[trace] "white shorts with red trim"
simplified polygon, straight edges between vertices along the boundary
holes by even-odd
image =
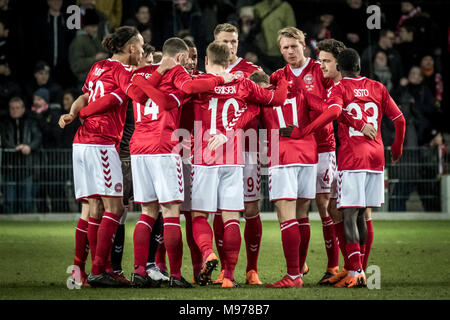
[[[75,196],[77,200],[82,200],[87,198],[110,197],[123,197],[123,178],[120,157],[114,145],[73,144],[73,166],[74,180]]]
[[[244,202],[251,202],[260,200],[261,196],[261,169],[259,157],[259,153],[255,152],[245,152],[244,155],[245,161],[245,165],[243,170],[244,192]]]
[[[157,201],[161,204],[176,202],[183,202],[184,198],[184,185],[182,164],[181,157],[177,154],[159,154],[155,155],[131,155],[131,164],[133,181],[134,201],[138,203],[147,203]]]
[[[337,185],[338,189],[337,208],[350,208],[348,207],[365,208],[369,207],[376,208],[380,207],[384,202],[384,175],[382,171],[338,171],[338,178]]]
[[[335,199],[337,199],[338,195],[337,188],[337,180],[338,174],[336,169],[334,172],[333,182],[332,180],[331,189],[330,198]]]
[[[184,200],[182,204],[180,206],[180,211],[185,211],[190,212],[191,210],[192,184],[191,177],[192,169],[191,158],[187,158],[182,160],[183,173],[184,183]]]
[[[285,200],[295,200],[300,198],[311,199],[315,199],[316,191],[317,164],[309,165],[300,165],[291,165],[271,167],[269,169],[269,195],[270,201]]]
[[[319,153],[318,156],[317,181],[316,179],[316,193],[320,194],[321,193],[331,193],[331,187],[333,180],[335,176],[336,166],[336,156],[334,151],[330,152]]]
[[[243,166],[199,166],[193,165],[191,174],[192,182],[192,211],[212,213],[219,211],[244,211],[243,169]]]

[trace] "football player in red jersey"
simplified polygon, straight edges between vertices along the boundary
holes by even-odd
[[[225,86],[216,86],[212,91],[199,95],[194,101],[195,119],[199,126],[195,131],[193,157],[192,182],[192,202],[193,230],[194,238],[202,253],[204,261],[203,267],[196,281],[201,285],[207,284],[213,271],[218,263],[218,259],[213,250],[212,243],[212,232],[207,220],[208,214],[221,211],[224,226],[223,247],[225,270],[222,287],[237,287],[234,277],[234,269],[236,265],[240,247],[241,239],[239,224],[239,212],[244,210],[243,167],[241,136],[234,137],[232,133],[239,118],[245,112],[247,102],[252,102],[264,104],[278,104],[286,98],[287,81],[281,81],[279,86],[275,92],[260,88],[251,81],[243,77],[239,77]],[[208,46],[205,64],[207,73],[197,77],[207,79],[215,76],[213,75],[224,71],[228,65],[230,51],[227,45],[217,42],[213,42]],[[228,142],[223,150],[214,150],[217,141],[225,138]]]
[[[379,129],[375,139],[371,140],[364,137],[363,133],[341,121],[343,115],[347,113],[355,119],[363,119],[377,129],[381,124],[381,120],[384,114],[393,121],[395,126],[395,139],[391,149],[391,157],[394,164],[401,157],[405,131],[405,118],[389,94],[385,86],[378,82],[359,76],[360,66],[360,59],[358,53],[353,49],[345,49],[339,54],[337,62],[343,78],[340,82],[331,89],[327,100],[328,108],[324,113],[305,128],[295,128],[292,132],[291,137],[300,138],[305,136],[333,120],[339,119],[339,140],[341,145],[338,151],[338,191],[337,208],[343,212],[346,243],[346,252],[349,263],[349,272],[342,280],[335,284],[336,287],[355,287],[367,285],[361,259],[361,246],[365,241],[367,231],[364,216],[365,208],[379,208],[384,201],[384,148]]]
[[[61,116],[59,123],[62,127],[74,120],[83,106],[109,93],[121,102],[120,107],[112,109],[107,112],[88,119],[80,127],[74,139],[74,175],[76,194],[78,200],[87,198],[89,202],[89,218],[88,235],[89,243],[95,243],[95,239],[91,242],[89,235],[96,236],[97,240],[96,249],[91,245],[91,254],[94,258],[92,269],[87,282],[92,286],[123,286],[124,282],[119,281],[110,275],[105,269],[110,253],[113,238],[120,221],[123,210],[122,195],[123,183],[120,161],[117,149],[121,139],[127,104],[127,100],[113,92],[119,88],[126,89],[133,70],[133,65],[137,65],[142,57],[143,38],[135,28],[123,27],[104,39],[103,44],[113,55],[112,59],[103,60],[94,64],[87,77],[83,90],[84,94],[75,101],[69,113]],[[102,201],[105,211],[100,221],[99,201]]]
[[[261,179],[259,157],[259,153],[257,149],[250,152],[249,141],[245,141],[245,149],[244,186],[244,217],[246,222],[244,232],[244,236],[246,247],[247,258],[246,277],[246,283],[258,285],[262,284],[257,273],[257,264],[262,234],[262,226],[259,214],[259,207]],[[226,69],[226,71],[236,75],[248,78],[254,71],[263,71],[260,67],[242,58],[237,56],[237,53],[239,41],[238,37],[239,33],[237,27],[227,23],[217,25],[214,31],[214,35],[215,41],[227,44],[230,49],[230,56],[229,65]],[[215,284],[221,284],[224,276],[223,251],[223,242],[224,226],[220,212],[215,214],[213,225],[216,245],[221,263],[221,272],[217,280],[214,281]],[[258,132],[258,123],[256,118],[248,123],[244,130],[250,134],[254,131],[256,139]],[[258,140],[252,142],[258,147]]]

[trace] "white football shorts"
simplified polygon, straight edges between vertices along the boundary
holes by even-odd
[[[334,151],[332,152],[326,152],[318,154],[318,164],[316,186],[316,194],[326,193],[330,193],[333,180],[335,176],[336,166],[336,156]]]
[[[338,171],[337,185],[338,191],[337,208],[347,208],[352,207],[361,208],[365,208],[369,207],[374,208],[379,208],[384,202],[384,173],[377,171]]]
[[[244,210],[243,170],[242,166],[194,166],[192,168],[192,211],[212,213],[220,211],[228,211],[239,212]]]
[[[181,157],[177,154],[159,154],[155,155],[131,155],[131,164],[133,181],[134,201],[138,203],[147,203],[157,201],[161,204],[176,202],[183,202],[184,198],[184,186],[183,171]]]
[[[316,191],[317,163],[313,165],[290,165],[273,167],[269,168],[269,195],[270,201],[285,200],[295,200],[300,198],[309,199],[315,199]]]
[[[261,170],[259,158],[259,154],[256,152],[244,152],[245,165],[243,170],[244,194],[244,202],[251,202],[260,200],[261,180]]]
[[[114,145],[73,144],[73,166],[74,180],[75,196],[77,200],[84,200],[87,198],[112,197],[123,197],[123,179],[121,163],[119,155]]]

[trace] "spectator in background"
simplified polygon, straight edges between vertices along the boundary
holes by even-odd
[[[109,29],[108,24],[107,16],[102,12],[97,9],[95,4],[95,0],[77,0],[77,4],[80,8],[81,16],[81,27],[84,28],[85,24],[85,14],[91,10],[94,10],[98,17],[97,30],[97,37],[100,41],[101,42],[104,37],[110,33]]]
[[[371,65],[374,60],[375,53],[379,51],[383,51],[386,55],[388,59],[388,65],[391,71],[392,75],[392,81],[395,87],[398,85],[399,81],[403,74],[402,57],[398,51],[393,47],[395,39],[395,35],[393,31],[388,29],[384,29],[380,31],[378,40],[375,44],[369,45],[363,52],[361,58],[361,75],[368,76],[370,77],[370,73],[372,69]]]
[[[72,149],[73,140],[76,133],[81,123],[78,117],[72,122],[68,125],[66,125],[62,131],[61,136],[59,148],[68,149]],[[64,91],[61,103],[62,107],[62,114],[69,113],[72,105],[75,100],[79,95],[74,89],[68,89]]]
[[[307,42],[308,53],[307,56],[316,59],[319,51],[318,46],[318,42],[325,39],[336,38],[334,39],[341,38],[340,33],[340,29],[335,23],[335,17],[327,11],[321,14],[316,18],[314,22],[310,23],[306,23],[305,28],[309,40]]]
[[[151,14],[149,6],[145,5],[146,4],[143,4],[139,5],[135,13],[134,17],[130,18],[125,21],[124,25],[129,26],[133,26],[137,28],[140,26],[151,27]]]
[[[22,99],[18,97],[13,97],[9,103],[9,116],[4,123],[0,126],[2,147],[9,150],[5,150],[2,155],[2,162],[5,169],[2,173],[5,200],[4,209],[4,213],[28,213],[34,211],[33,204],[33,167],[35,166],[34,155],[39,149],[41,144],[41,133],[38,124],[36,120],[27,115],[25,105]]]
[[[84,27],[77,34],[69,48],[69,59],[72,71],[78,79],[78,87],[81,88],[91,67],[96,62],[107,58],[110,56],[102,50],[104,50],[101,43],[101,39],[98,38],[98,25],[100,21],[99,17],[96,11],[92,9],[87,9],[82,19]]]
[[[420,66],[424,79],[424,83],[430,90],[434,96],[435,102],[436,107],[440,109],[443,93],[444,87],[442,79],[442,75],[435,69],[435,61],[431,55],[426,55],[422,57],[420,62]]]
[[[411,69],[412,66],[419,64],[419,57],[422,49],[418,47],[418,45],[415,39],[415,28],[409,25],[405,25],[400,28],[398,36],[396,40],[395,48],[397,49],[400,54],[402,58],[402,64],[403,68],[406,72]]]
[[[338,23],[342,30],[343,35],[342,38],[345,45],[352,48],[356,50],[361,54],[364,49],[368,45],[367,40],[367,36],[368,30],[366,25],[367,21],[368,14],[366,13],[367,7],[362,0],[347,0],[346,5],[343,9],[337,10],[336,15],[337,19],[339,20]]]
[[[44,60],[51,68],[51,78],[63,86],[69,86],[74,85],[75,79],[70,70],[70,66],[68,60],[68,56],[69,46],[75,35],[75,30],[71,30],[67,28],[67,18],[62,10],[63,0],[47,0],[48,10],[45,15],[41,15],[37,16],[34,23],[39,27],[33,29],[34,50],[37,60]]]
[[[121,25],[122,17],[122,0],[95,0],[95,5],[96,9],[103,13],[107,17],[108,25],[108,29],[113,32],[115,28],[119,27]]]
[[[295,15],[291,5],[288,2],[280,0],[264,0],[254,4],[254,11],[257,24],[260,28],[263,37],[264,43],[261,43],[260,51],[266,54],[262,59],[264,58],[264,62],[270,69],[275,70],[283,66],[284,62],[281,55],[277,40],[278,30],[288,26],[297,26]]]
[[[12,76],[12,72],[4,56],[0,57],[0,121],[4,117],[9,113],[8,106],[10,99],[14,96],[19,96],[21,93],[21,89],[20,87]]]
[[[142,36],[144,40],[144,43],[151,43],[152,39],[152,31],[150,27],[148,26],[143,25],[139,25],[137,29],[139,29],[138,30]]]
[[[385,85],[389,92],[393,89],[392,74],[388,65],[388,60],[386,55],[384,51],[379,51],[375,53],[373,65],[373,70],[371,74],[371,78],[380,82]]]
[[[38,61],[35,67],[32,81],[27,83],[25,87],[26,103],[30,106],[33,102],[33,97],[34,93],[37,89],[44,88],[48,89],[50,95],[49,100],[50,103],[56,103],[58,104],[61,98],[62,90],[61,86],[50,78],[50,68],[48,64],[44,61]]]
[[[1,19],[0,22],[0,58],[7,62],[9,57],[10,51],[9,43],[8,39],[9,35],[9,27],[7,23],[6,19]]]
[[[173,35],[177,35],[180,31],[185,30],[189,30],[191,34],[195,40],[195,43],[200,54],[200,55],[205,56],[207,42],[206,41],[206,30],[202,14],[195,0],[173,0],[172,23],[173,31],[172,29]]]

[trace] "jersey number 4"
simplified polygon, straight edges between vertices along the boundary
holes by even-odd
[[[378,125],[377,121],[378,115],[378,108],[376,104],[372,102],[369,102],[364,104],[364,110],[367,114],[369,109],[373,109],[373,115],[371,116],[367,116],[367,123],[373,125],[375,129],[378,129]],[[362,118],[362,111],[360,106],[356,103],[351,103],[345,108],[347,111],[347,113],[357,120],[361,120]],[[350,137],[355,136],[363,136],[363,133],[354,129],[354,128],[350,127],[349,130],[349,135]],[[356,115],[353,114],[353,109],[356,113]]]
[[[157,117],[159,113],[159,106],[150,99],[148,99],[144,107],[144,111],[143,115],[146,116],[150,114],[152,115],[151,119],[150,120],[152,121],[157,120]],[[142,120],[141,109],[141,105],[140,103],[136,103],[136,111],[137,117],[136,122],[140,122]]]

